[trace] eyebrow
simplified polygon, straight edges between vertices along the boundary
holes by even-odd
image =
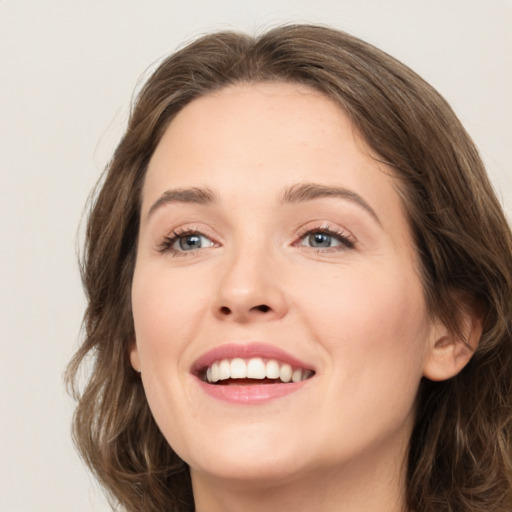
[[[353,191],[340,186],[336,186],[313,183],[304,183],[295,185],[285,190],[281,199],[281,203],[297,203],[309,201],[321,198],[327,198],[331,197],[344,199],[353,202],[361,207],[369,213],[380,226],[381,224],[380,220],[375,211],[362,197]]]
[[[306,202],[317,199],[333,197],[348,200],[358,205],[364,209],[376,220],[379,225],[381,224],[380,220],[372,207],[358,194],[350,190],[340,186],[325,185],[314,183],[305,183],[295,185],[286,189],[281,197],[281,204]],[[147,215],[148,219],[158,208],[171,203],[186,203],[204,205],[210,204],[216,202],[216,195],[208,188],[204,188],[192,187],[190,188],[183,188],[171,189],[164,192],[150,208]]]
[[[163,193],[159,198],[150,208],[147,215],[149,218],[154,212],[154,211],[163,206],[172,203],[188,203],[204,205],[215,202],[215,195],[210,189],[193,187],[191,188],[181,188],[168,190]]]

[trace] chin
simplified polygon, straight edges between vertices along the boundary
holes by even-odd
[[[196,464],[190,466],[192,477],[194,477],[194,473],[206,475],[211,479],[222,481],[244,487],[245,483],[252,488],[257,487],[269,487],[282,484],[295,479],[306,471],[301,465],[296,453],[292,456],[287,456],[281,452],[276,456],[275,452],[266,454],[260,452],[258,456],[244,456],[240,454],[224,455],[216,460],[200,461]]]
[[[272,432],[257,425],[252,428],[229,428],[221,434],[218,430],[216,435],[210,436],[199,443],[194,443],[190,450],[185,449],[180,455],[189,465],[192,473],[196,472],[209,475],[214,478],[241,482],[246,481],[266,483],[290,479],[297,473],[301,471],[302,446],[304,441],[300,439],[291,439],[287,432]]]

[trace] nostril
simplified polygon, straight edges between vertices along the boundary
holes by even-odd
[[[220,316],[227,316],[231,315],[235,312],[235,316],[238,316],[238,312],[237,308],[232,309],[226,306],[222,306],[218,309]],[[273,309],[265,304],[259,304],[261,305],[254,306],[249,309],[251,310],[246,313],[253,312],[267,313]]]

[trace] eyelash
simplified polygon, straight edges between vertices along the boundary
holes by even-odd
[[[348,249],[352,249],[356,246],[353,238],[350,234],[343,230],[326,225],[316,228],[306,228],[299,230],[296,234],[298,241],[291,244],[294,246],[301,246],[300,242],[304,241],[307,236],[318,234],[324,234],[334,238],[342,244],[339,246],[322,248],[320,247],[308,247],[319,253],[340,251]],[[210,238],[198,229],[175,229],[168,235],[163,238],[162,242],[158,244],[157,250],[161,253],[170,253],[174,256],[187,256],[194,253],[200,249],[194,249],[187,251],[182,251],[171,248],[180,238],[194,235]]]
[[[298,246],[308,236],[316,234],[324,234],[332,237],[342,244],[339,246],[325,248],[309,247],[319,253],[341,251],[355,248],[355,241],[352,235],[346,231],[327,225],[316,228],[304,228],[298,231],[296,235],[299,241],[292,244]]]
[[[169,253],[175,256],[187,256],[196,252],[198,249],[187,251],[181,251],[173,249],[172,246],[181,238],[194,235],[209,238],[209,237],[200,231],[195,229],[178,229],[173,230],[170,234],[165,236],[160,244],[158,244],[157,250],[161,253]]]

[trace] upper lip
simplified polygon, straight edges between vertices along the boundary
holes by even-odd
[[[195,374],[199,374],[215,362],[224,359],[232,359],[237,358],[248,359],[258,357],[266,359],[274,359],[280,362],[290,364],[292,367],[315,371],[313,367],[294,356],[275,346],[259,342],[253,342],[249,343],[227,343],[214,348],[203,354],[192,364],[191,371]]]

